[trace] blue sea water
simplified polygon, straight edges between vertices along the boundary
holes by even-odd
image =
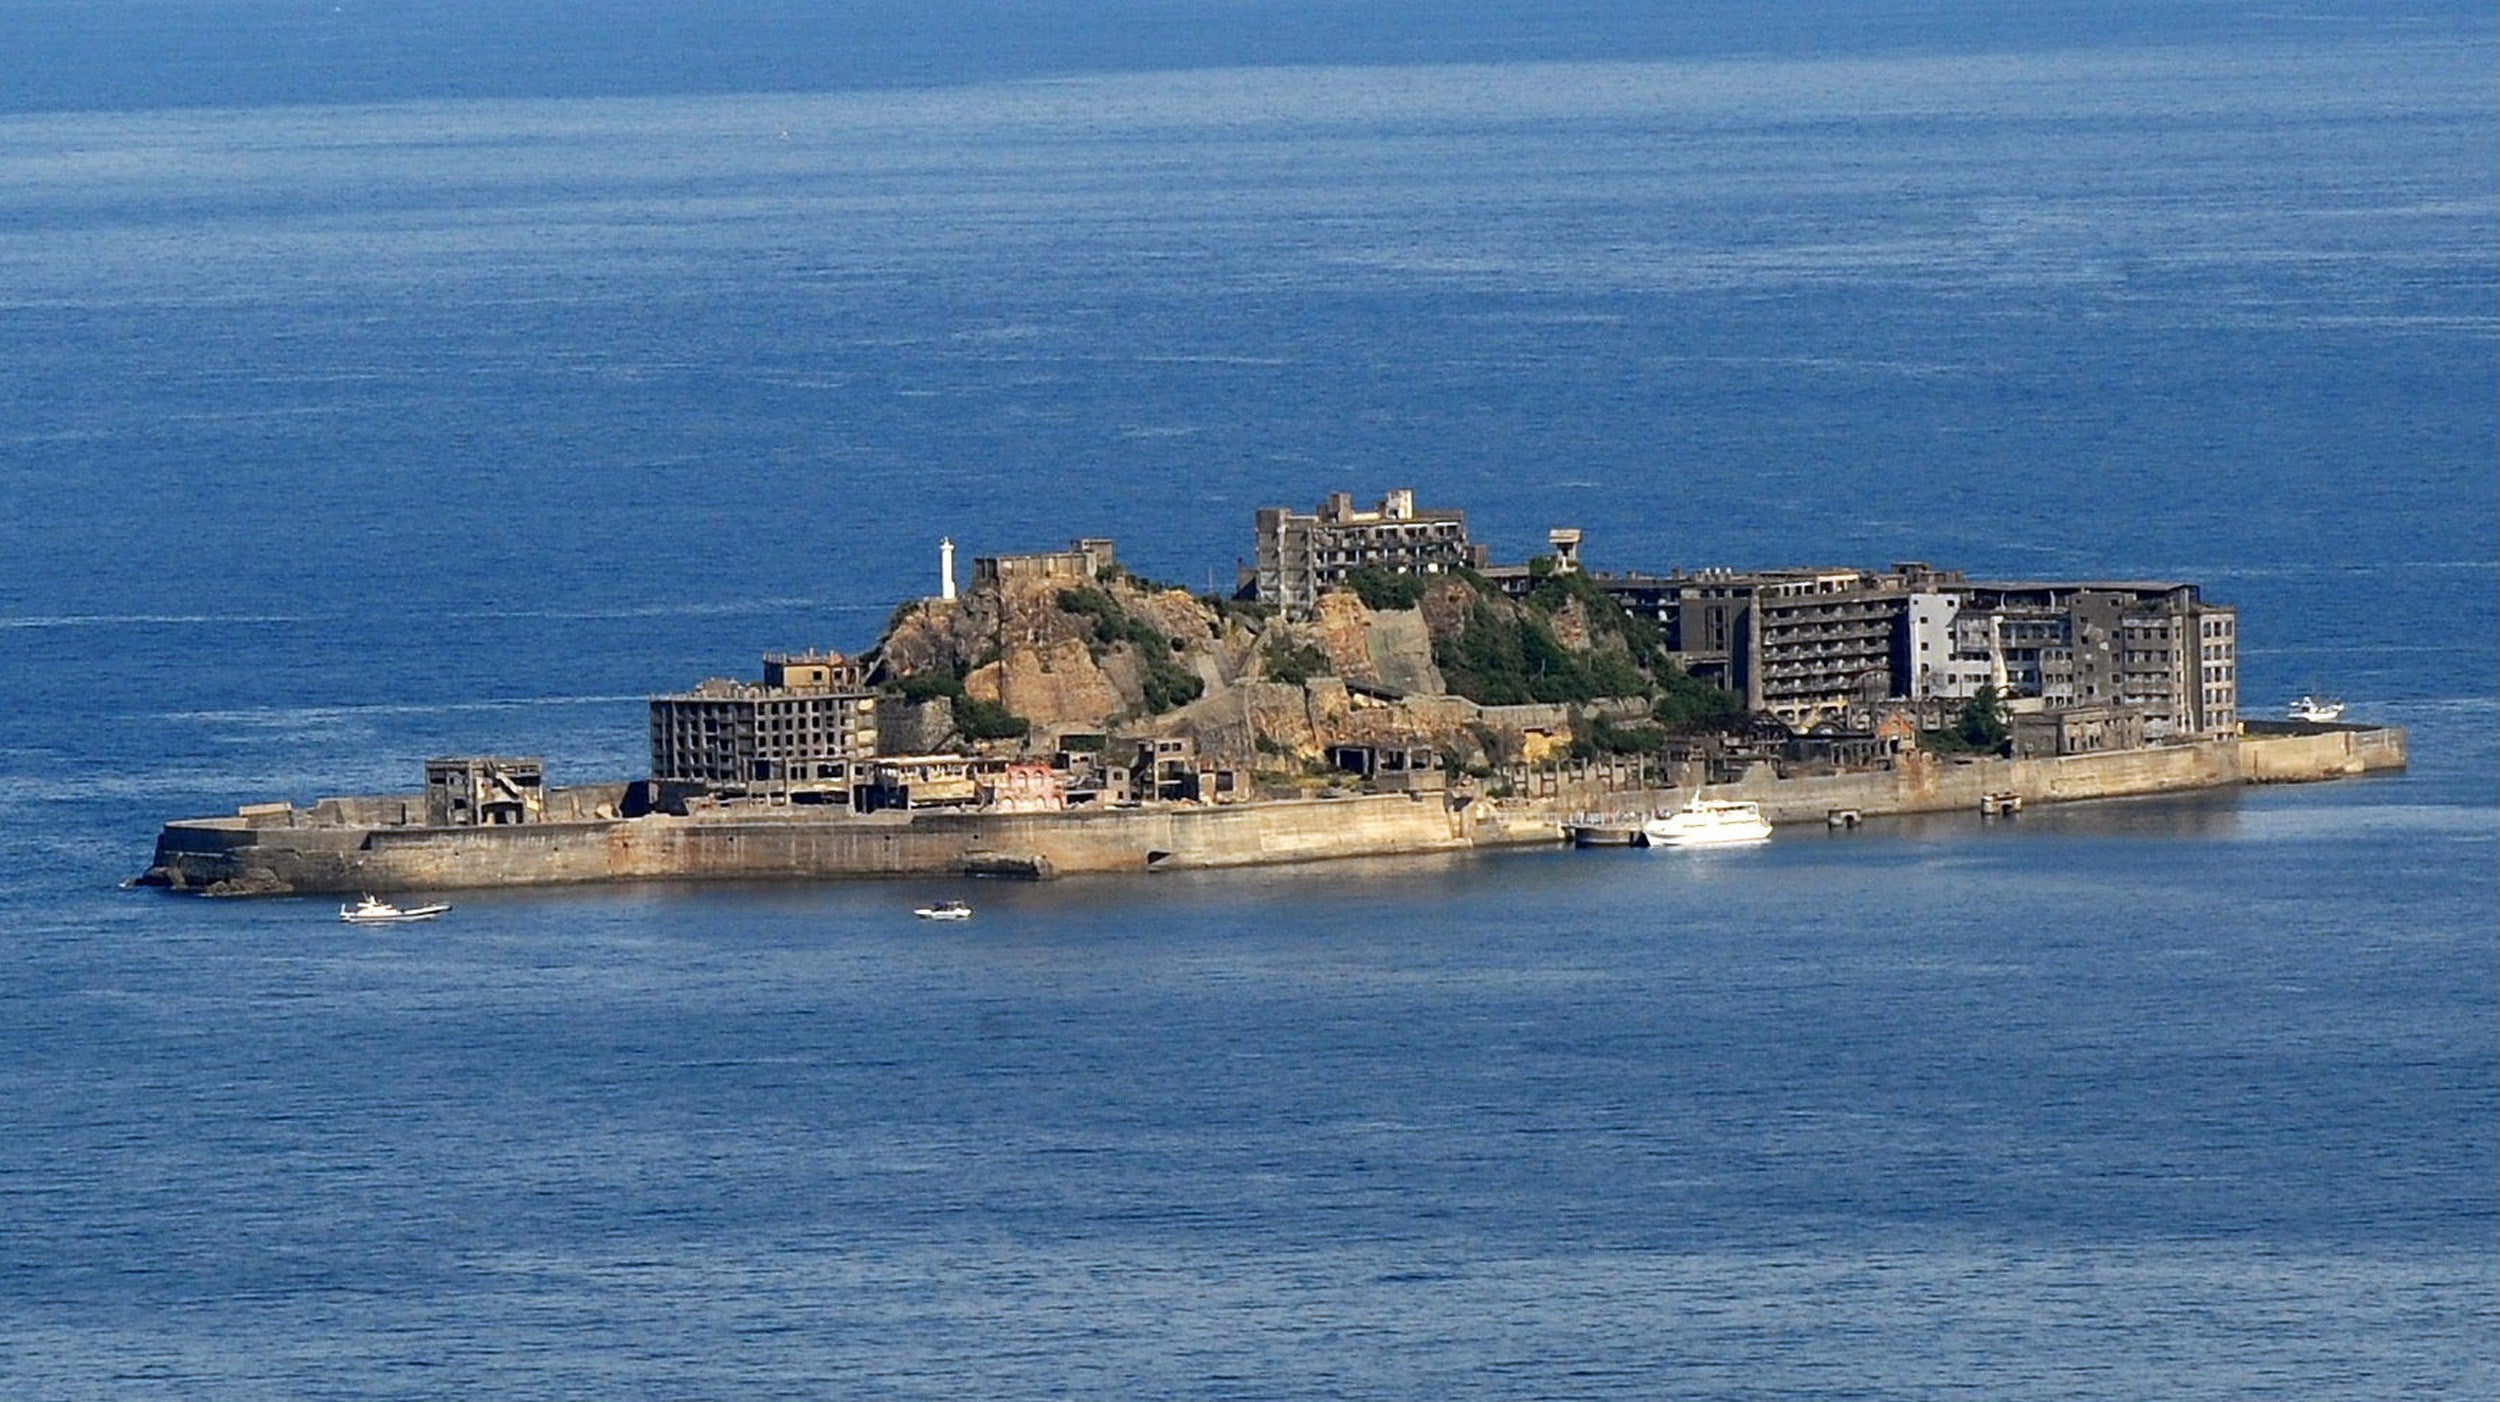
[[[813,8],[346,6],[0,5],[20,56],[0,94],[0,1388],[12,1397],[764,1396],[2487,1397],[2500,1389],[2500,812],[2498,27],[2482,9],[2403,7],[1471,7],[1173,4]],[[2041,811],[2003,829],[1942,817],[1706,859],[1555,853],[1019,886],[650,888],[474,895],[437,926],[348,936],[319,902],[210,903],[119,891],[165,817],[407,785],[430,752],[544,752],[560,780],[631,773],[645,696],[790,645],[864,646],[896,601],[931,587],[938,534],[983,553],[1110,533],[1135,567],[1195,586],[1229,583],[1254,508],[1403,485],[1458,506],[1506,558],[1575,523],[1601,567],[1931,561],[1993,575],[2188,577],[2241,608],[2248,709],[2325,689],[2413,732],[2402,778]],[[902,909],[938,893],[976,900],[975,922],[931,930]]]

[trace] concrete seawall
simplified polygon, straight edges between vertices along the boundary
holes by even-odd
[[[1387,795],[1055,814],[924,813],[825,818],[790,809],[747,815],[599,817],[620,789],[603,786],[552,794],[565,820],[504,827],[410,826],[402,796],[324,800],[309,810],[258,804],[229,817],[175,821],[164,828],[145,883],[226,894],[427,890],[653,879],[804,879],[979,872],[1030,876],[1256,865],[1559,841],[1567,802],[1450,802],[1437,795]],[[1713,795],[1756,799],[1774,823],[1818,822],[1839,809],[1870,815],[1976,809],[1984,797],[2005,794],[2045,803],[2334,778],[2405,766],[2404,732],[2356,726],[2060,758],[1953,760],[1911,753],[1878,770],[1781,778],[1766,775],[1712,789]],[[1646,790],[1612,795],[1615,807],[1662,807],[1681,801],[1679,791]]]
[[[1388,795],[1203,807],[1037,815],[930,814],[832,818],[775,814],[736,818],[667,816],[462,828],[255,825],[237,818],[170,823],[160,836],[150,879],[179,888],[238,893],[398,891],[652,879],[781,879],[987,872],[1038,877],[1072,873],[1220,867],[1463,849],[1477,845],[1481,805],[1453,808],[1437,795]]]

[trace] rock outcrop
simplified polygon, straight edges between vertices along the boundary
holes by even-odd
[[[1288,621],[1261,607],[1196,597],[1113,570],[1090,582],[1071,578],[984,580],[955,602],[922,601],[900,611],[877,652],[879,682],[910,687],[914,696],[953,695],[968,734],[984,711],[1029,725],[1021,747],[1038,751],[1069,733],[1188,737],[1203,756],[1261,769],[1316,769],[1331,745],[1421,743],[1471,765],[1545,758],[1568,749],[1600,696],[1610,724],[1644,717],[1662,655],[1642,652],[1638,624],[1598,613],[1579,588],[1546,586],[1529,605],[1501,596],[1470,575],[1434,578],[1409,607],[1372,608],[1352,590],[1323,594],[1311,619]]]

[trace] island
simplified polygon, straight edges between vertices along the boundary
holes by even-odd
[[[1847,826],[1877,815],[1956,810],[2000,816],[2042,803],[2341,777],[2404,767],[2405,734],[2389,726],[2245,718],[2238,707],[2238,612],[2186,582],[1980,580],[1929,566],[1599,572],[1585,566],[1579,528],[1549,531],[1546,552],[1518,565],[1493,564],[1457,509],[1426,509],[1402,489],[1365,508],[1339,492],[1310,512],[1263,508],[1233,591],[1196,594],[1131,573],[1108,538],[1079,539],[1062,551],[977,557],[960,589],[952,540],[938,542],[937,593],[903,602],[869,651],[800,650],[766,655],[756,678],[712,680],[650,700],[648,775],[556,787],[539,756],[477,755],[429,759],[412,792],[261,804],[165,824],[140,884],[215,895],[385,892],[628,880],[978,874],[1041,878],[1611,840],[1631,816],[1677,807],[1696,795],[1757,803],[1771,822]]]

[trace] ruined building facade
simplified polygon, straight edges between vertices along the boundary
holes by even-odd
[[[1707,571],[1658,575],[1592,575],[1591,580],[1630,611],[1658,624],[1672,655],[1687,672],[1742,696],[1747,707],[1798,729],[1863,726],[1884,702],[1961,703],[1988,686],[2021,710],[2113,709],[2115,730],[2155,740],[2229,734],[2237,727],[2237,610],[2205,601],[2197,585],[2167,581],[1980,582],[1911,562],[1882,570]]]
[[[709,679],[687,692],[653,698],[649,705],[652,778],[671,807],[694,795],[848,805],[862,764],[877,752],[876,701],[860,662],[832,652],[765,655],[761,682]]]
[[[2009,699],[2038,699],[2049,710],[2116,706],[2141,715],[2147,740],[2229,734],[2238,727],[2237,609],[2204,600],[2199,585],[2170,581],[2089,581],[2081,582],[1969,582],[1912,597],[1906,695],[1959,700],[1990,684]]]
[[[1470,543],[1463,510],[1416,508],[1411,489],[1392,490],[1371,510],[1357,510],[1349,493],[1334,493],[1310,515],[1283,508],[1265,508],[1256,512],[1256,596],[1299,618],[1312,612],[1319,594],[1344,583],[1351,574],[1366,567],[1417,575],[1441,574],[1455,568],[1481,568],[1486,562],[1483,549]]]

